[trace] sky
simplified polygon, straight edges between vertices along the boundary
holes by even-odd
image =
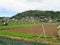
[[[19,13],[30,10],[37,10],[50,11],[60,11],[60,0],[0,0],[0,17],[4,17],[2,16],[9,17],[16,15],[15,14]]]

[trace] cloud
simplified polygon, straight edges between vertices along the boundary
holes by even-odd
[[[28,10],[56,10],[60,11],[60,5],[59,7],[60,1],[60,0],[0,0],[0,12],[3,12],[4,14],[7,13],[11,14],[12,16],[14,14],[17,13]],[[6,13],[4,13],[4,12],[5,12]],[[0,14],[1,14],[2,13],[0,13]],[[13,14],[12,14],[12,13],[13,13]]]
[[[46,0],[48,1],[45,0],[45,2],[48,6],[46,7],[54,7],[52,8],[56,7],[60,7],[59,4],[60,4],[60,0]]]
[[[4,8],[4,9],[8,10],[12,10],[18,12],[24,11],[26,10],[30,10],[39,9],[37,8],[41,9],[40,8],[44,9],[42,8],[46,9],[53,8],[57,8],[60,7],[59,4],[60,4],[60,0],[0,0],[0,9]],[[31,4],[31,2],[32,2],[32,3]],[[52,9],[52,10],[53,10],[54,9]]]
[[[10,10],[21,11],[25,10],[36,9],[38,7],[42,6],[46,6],[46,4],[36,2],[32,3],[28,3],[30,2],[26,0],[1,0],[0,3],[0,8],[4,8]],[[32,1],[33,0],[31,0],[31,1]]]
[[[36,2],[43,2],[43,0],[26,0],[31,3]]]

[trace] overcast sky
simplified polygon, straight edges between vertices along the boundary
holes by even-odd
[[[17,13],[18,13],[29,10],[42,10],[46,11],[44,10],[56,11],[60,11],[60,0],[0,0],[0,14],[1,18],[3,16],[10,16],[10,17],[16,14]]]

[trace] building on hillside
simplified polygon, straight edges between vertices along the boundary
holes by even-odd
[[[4,17],[0,20],[2,21],[2,25],[8,25],[8,23],[10,19],[9,17]]]

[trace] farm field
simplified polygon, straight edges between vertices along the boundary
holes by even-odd
[[[13,36],[13,37],[21,37],[21,38],[25,38],[25,39],[32,39],[33,38],[33,40],[32,41],[36,41],[38,39],[39,40],[38,42],[40,41],[41,42],[41,40],[40,39],[44,40],[43,42],[45,42],[45,39],[48,40],[49,43],[49,39],[51,41],[50,43],[52,44],[52,43],[57,43],[58,42],[59,43],[59,41],[57,40],[58,38],[55,37],[57,36],[56,32],[57,32],[57,23],[19,23],[19,22],[13,22],[13,21],[8,24],[7,26],[0,26],[0,35],[8,35],[8,36]],[[44,29],[45,29],[45,35],[41,35],[41,33],[43,33],[43,27],[42,27],[42,24],[44,24]],[[53,40],[54,37],[55,39]],[[38,38],[39,38],[39,39]],[[23,40],[24,40],[24,39]],[[52,40],[52,41],[51,40]]]
[[[12,28],[6,28],[5,31],[16,32],[20,33],[33,34],[39,34],[39,35],[44,32],[43,29],[42,24],[38,25],[33,26],[35,25],[31,26],[22,27]],[[44,27],[46,35],[50,35],[54,37],[58,36],[56,35],[57,29],[57,25],[53,24],[44,24]]]

